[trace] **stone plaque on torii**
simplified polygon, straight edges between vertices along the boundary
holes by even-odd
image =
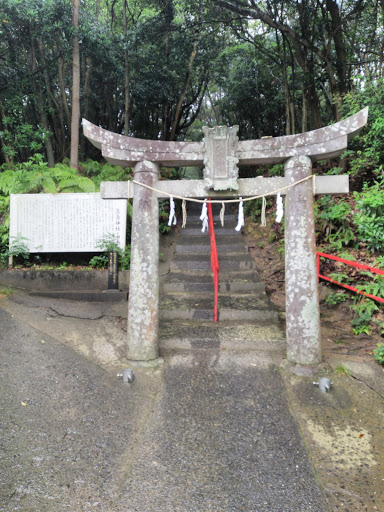
[[[158,358],[159,277],[158,272],[158,199],[172,195],[190,198],[230,199],[268,194],[286,187],[281,193],[286,195],[285,248],[286,313],[287,331],[287,359],[292,363],[309,365],[321,363],[320,327],[313,201],[313,194],[337,194],[349,192],[348,175],[322,176],[295,183],[312,176],[312,162],[340,156],[347,147],[348,141],[364,127],[367,121],[368,107],[352,116],[332,125],[302,134],[238,142],[237,127],[204,128],[204,142],[174,142],[142,140],[112,133],[83,120],[84,135],[101,150],[104,158],[112,164],[134,167],[134,183],[120,182],[105,182],[101,184],[101,196],[106,199],[133,198],[130,286],[128,309],[128,321],[127,358],[134,360],[148,361]],[[158,181],[159,167],[198,166],[204,165],[204,180]],[[258,165],[284,163],[285,177],[238,179],[238,165]]]

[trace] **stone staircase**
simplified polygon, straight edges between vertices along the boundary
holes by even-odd
[[[244,348],[258,347],[282,349],[284,345],[284,337],[279,326],[278,313],[266,295],[264,284],[256,270],[254,262],[248,253],[247,247],[241,234],[235,230],[238,216],[227,208],[223,228],[218,217],[221,205],[213,205],[214,222],[219,262],[219,323],[213,323],[214,293],[213,277],[210,266],[210,239],[208,233],[201,233],[201,223],[200,219],[201,205],[193,203],[189,206],[186,228],[182,229],[176,243],[176,251],[163,290],[163,294],[160,303],[160,336],[162,348],[217,347],[218,342],[222,347],[233,348],[246,347]]]

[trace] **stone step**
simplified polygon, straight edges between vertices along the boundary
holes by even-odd
[[[226,211],[224,215],[224,224],[227,224],[227,222],[236,222],[237,224],[238,219],[238,215],[231,212],[228,212],[226,208]],[[200,216],[201,214],[201,210],[198,214],[196,213],[191,214],[187,213],[187,225],[191,222],[199,223],[201,224]],[[221,225],[221,221],[220,216],[219,214],[214,214],[213,216],[213,220],[215,224],[217,223]]]
[[[221,296],[219,300],[219,320],[247,321],[251,322],[262,321],[278,321],[278,313],[270,302],[266,296],[259,294],[258,296],[248,297],[243,296],[241,297]],[[172,320],[176,319],[191,320],[209,320],[213,318],[213,309],[214,303],[213,298],[191,298],[168,296],[164,296],[160,303],[160,318],[163,320]]]
[[[226,225],[222,227],[215,228],[215,232],[216,238],[223,236],[236,236],[240,237],[242,233],[235,230],[236,224],[233,224],[233,226]],[[182,229],[182,235],[195,236],[200,236],[209,238],[209,234],[207,232],[203,233],[201,231],[201,225],[189,226],[187,223],[187,227]]]
[[[211,249],[210,239],[207,237],[194,237],[184,236],[178,240],[176,247],[176,253],[210,253]],[[241,237],[233,236],[228,236],[223,239],[223,238],[218,237],[216,241],[219,256],[228,253],[247,253],[248,249],[244,241]]]
[[[214,288],[212,272],[200,273],[196,274],[180,272],[171,272],[163,286],[164,293],[201,292],[213,292]],[[245,293],[252,292],[257,293],[264,292],[264,283],[260,278],[257,273],[248,271],[243,273],[238,273],[230,275],[226,273],[219,272],[219,293]]]
[[[170,268],[172,270],[183,269],[192,270],[209,270],[211,266],[210,258],[209,254],[184,254],[176,253],[171,263]],[[219,262],[220,270],[231,270],[238,271],[255,269],[255,262],[246,254],[241,254],[234,257],[228,255],[220,256]]]
[[[188,216],[200,216],[201,214],[203,203],[187,202],[187,212]],[[222,207],[222,203],[212,203],[212,212],[214,216],[219,216]],[[232,214],[236,214],[236,208],[230,203],[225,205],[225,216]]]
[[[201,321],[197,322],[189,320],[177,320],[170,322],[166,320],[160,320],[160,346],[163,351],[168,349],[175,350],[194,350],[198,349],[209,350],[225,349],[230,350],[254,350],[281,351],[285,349],[286,342],[285,335],[278,324],[270,321],[253,324],[241,322],[232,322],[220,321],[216,323],[212,321]]]

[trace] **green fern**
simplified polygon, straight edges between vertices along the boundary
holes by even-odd
[[[95,192],[95,186],[93,182],[89,178],[76,176],[72,176],[72,177],[61,179],[58,183],[59,190],[62,192]]]

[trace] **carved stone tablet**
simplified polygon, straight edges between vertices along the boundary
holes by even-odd
[[[237,180],[239,172],[237,167],[238,159],[236,156],[236,150],[238,139],[237,134],[239,127],[237,126],[230,127],[224,126],[218,126],[213,128],[203,127],[203,131],[205,136],[203,140],[205,147],[204,166],[204,180],[208,189],[212,189],[216,191],[223,190],[238,190],[238,185]]]
[[[106,201],[102,199],[99,193],[64,193],[60,194],[19,194],[11,195],[10,206],[10,245],[18,239],[27,246],[30,252],[102,252],[97,246],[98,242],[109,235],[113,235],[122,249],[125,247],[127,202],[123,199]]]

